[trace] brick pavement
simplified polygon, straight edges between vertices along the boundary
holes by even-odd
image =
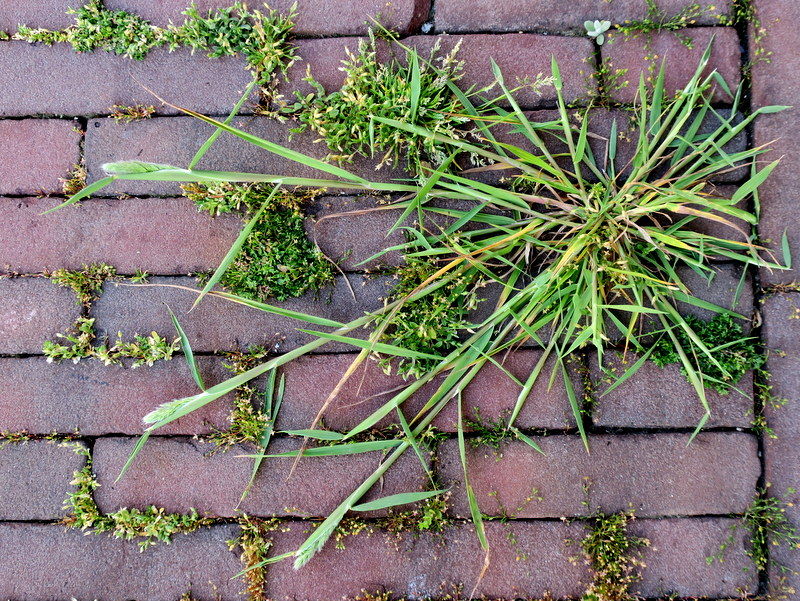
[[[579,598],[592,578],[577,547],[593,512],[636,511],[630,532],[651,540],[634,593],[646,597],[733,597],[747,592],[780,592],[778,568],[759,578],[748,553],[746,530],[736,530],[723,562],[709,562],[762,485],[778,496],[800,486],[798,369],[800,294],[791,286],[793,272],[749,274],[738,310],[760,318],[753,332],[765,343],[772,394],[790,404],[766,409],[775,440],[752,428],[755,392],[765,376],[749,373],[740,384],[742,394],[708,394],[713,413],[706,432],[685,446],[702,412],[679,368],[646,364],[634,378],[605,396],[605,378],[592,352],[569,366],[573,387],[595,403],[586,420],[591,454],[583,449],[563,382],[538,382],[516,423],[548,453],[543,457],[521,442],[503,442],[497,449],[467,444],[467,461],[491,547],[491,566],[478,583],[483,560],[469,515],[455,436],[456,408],[448,407],[434,422],[445,438],[424,462],[439,483],[452,487],[447,516],[453,520],[442,533],[388,532],[381,511],[369,514],[371,528],[343,538],[343,550],[330,544],[299,573],[287,561],[270,567],[263,594],[272,600],[321,601],[386,590],[397,598],[443,597],[459,586],[489,598]],[[211,445],[194,439],[226,427],[233,394],[160,430],[120,482],[115,478],[143,428],[140,417],[165,400],[192,395],[197,390],[183,358],[135,369],[92,362],[49,364],[41,354],[42,343],[69,328],[82,311],[71,292],[40,277],[0,277],[0,432],[27,431],[35,440],[0,447],[0,599],[177,599],[190,589],[194,599],[242,599],[240,548],[230,551],[225,541],[238,535],[240,512],[284,520],[272,534],[274,554],[294,549],[314,527],[308,517],[325,515],[380,463],[380,452],[347,458],[305,458],[289,478],[291,459],[268,459],[247,500],[238,502],[251,471],[247,445],[210,455]],[[263,315],[210,298],[189,313],[197,288],[191,273],[213,270],[239,231],[239,218],[201,216],[171,185],[121,182],[103,196],[51,215],[40,215],[63,199],[60,180],[81,162],[95,180],[106,162],[128,157],[185,165],[211,129],[162,105],[151,120],[121,126],[105,118],[112,103],[152,102],[140,82],[175,103],[216,115],[226,114],[249,80],[240,58],[208,59],[201,53],[155,51],[141,64],[102,53],[78,55],[69,48],[0,40],[0,270],[11,275],[34,275],[102,260],[129,276],[139,269],[155,274],[148,288],[108,283],[90,311],[100,334],[173,333],[164,303],[177,312],[194,346],[207,385],[227,377],[219,353],[262,343],[281,353],[311,340],[286,318]],[[439,39],[446,49],[463,36],[464,86],[490,84],[489,55],[499,62],[509,80],[548,71],[551,54],[559,59],[568,101],[585,102],[594,47],[582,33],[585,19],[607,18],[615,24],[646,16],[644,0],[578,1],[554,9],[551,2],[424,0],[305,2],[298,5],[298,62],[279,91],[303,90],[306,64],[329,90],[341,83],[340,61],[366,32],[366,18],[379,15],[422,51]],[[337,218],[341,211],[372,206],[374,198],[328,196],[309,207],[308,231],[327,255],[344,259],[334,289],[281,305],[346,322],[379,305],[391,286],[390,278],[365,278],[359,263],[402,235],[385,240],[382,232],[398,217],[392,210]],[[93,497],[103,513],[155,504],[178,513],[194,508],[214,519],[214,525],[139,553],[135,542],[82,534],[58,525],[73,476],[87,459],[44,435],[77,433],[100,484]],[[669,33],[654,34],[649,52],[666,58],[669,88],[682,86],[712,34],[716,39],[711,62],[732,86],[738,83],[745,50],[755,57],[758,32],[721,26],[717,16],[731,11],[729,0],[697,19],[688,32],[696,42],[691,52]],[[793,113],[760,116],[750,137],[754,144],[773,143],[783,161],[761,193],[761,238],[774,249],[785,229],[798,255],[795,201],[800,170],[791,141],[798,125]],[[795,6],[788,0],[754,0],[772,59],[752,66],[752,105],[793,104],[798,86]],[[287,389],[277,428],[306,428],[349,364],[351,347],[335,343],[284,368]],[[351,379],[323,417],[328,428],[346,431],[368,416],[402,380],[369,364]],[[462,392],[466,415],[492,423],[508,414],[516,401],[518,386],[492,365]],[[204,160],[203,166],[313,176],[312,172],[223,137]],[[12,31],[18,22],[33,27],[65,27],[67,2],[43,0],[0,7],[0,31]],[[616,101],[631,102],[639,71],[647,72],[645,41],[616,38],[597,54],[616,68],[626,67],[632,85],[612,92]],[[372,496],[427,488],[427,476],[411,450],[384,477]],[[134,9],[158,25],[180,21],[183,2],[106,0],[109,8]],[[697,295],[727,305],[740,276],[724,264],[710,289],[697,279],[688,282]],[[286,144],[289,126],[252,115],[251,103],[235,124]],[[527,347],[507,356],[503,366],[518,379],[525,378],[542,351]],[[553,90],[537,96],[525,91],[519,102],[536,119],[552,116]],[[776,564],[790,568],[787,584],[800,590],[800,557],[782,545],[771,552]],[[328,152],[310,133],[293,138],[292,146],[319,158]],[[358,160],[352,168],[359,174],[386,180],[403,174],[399,169],[375,172],[370,161]],[[601,134],[625,114],[617,108],[597,116],[590,128]],[[429,385],[402,405],[409,418],[424,404]],[[789,519],[800,526],[797,493],[790,493]],[[295,449],[298,442],[281,436],[270,450]],[[674,15],[687,1],[663,0],[658,4]],[[604,367],[621,370],[623,359],[609,352]],[[764,295],[758,286],[784,284],[780,293]],[[381,262],[396,266],[401,257],[388,254]],[[201,11],[227,3],[203,0]],[[718,89],[716,99],[722,108],[728,100]],[[635,151],[621,143],[620,156]]]

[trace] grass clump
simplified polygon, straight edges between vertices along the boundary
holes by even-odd
[[[103,263],[93,263],[89,265],[84,264],[82,270],[74,270],[60,269],[53,271],[50,275],[50,279],[58,285],[72,289],[76,295],[78,303],[88,308],[93,301],[100,297],[104,282],[117,278],[117,272],[115,268]]]
[[[338,167],[258,139],[228,124],[191,112],[193,116],[219,129],[324,173],[328,179],[305,179],[273,175],[195,170],[138,162],[106,164],[109,181],[150,179],[207,182],[248,182],[325,187],[398,194],[399,228],[412,213],[420,216],[406,243],[397,246],[409,260],[428,263],[421,276],[379,309],[346,323],[263,304],[257,308],[273,314],[288,315],[313,326],[314,340],[197,394],[165,403],[147,416],[148,434],[300,356],[317,351],[331,341],[350,344],[360,351],[318,413],[320,418],[337,393],[372,354],[420,366],[417,378],[387,395],[384,404],[325,450],[328,455],[384,450],[383,462],[293,551],[274,559],[292,558],[299,569],[325,545],[349,511],[385,509],[423,500],[444,491],[408,492],[361,504],[361,500],[409,448],[421,458],[420,439],[449,403],[457,403],[459,456],[464,467],[463,482],[476,532],[488,560],[488,540],[467,467],[461,392],[488,362],[501,365],[504,354],[526,344],[544,349],[530,373],[519,381],[518,398],[505,426],[535,450],[535,442],[513,428],[539,376],[562,379],[585,447],[590,444],[567,364],[572,354],[593,346],[601,366],[606,346],[616,336],[634,351],[646,352],[642,323],[651,319],[674,345],[704,412],[695,435],[711,416],[698,357],[704,356],[722,372],[721,381],[733,378],[677,308],[685,302],[721,313],[729,311],[693,297],[681,274],[688,268],[709,280],[716,274],[711,259],[722,258],[745,267],[784,269],[763,246],[740,241],[736,218],[755,225],[758,215],[736,207],[765,181],[778,162],[761,165],[763,146],[729,154],[721,150],[760,114],[781,111],[784,107],[761,107],[739,120],[741,89],[733,93],[731,116],[720,115],[711,105],[711,86],[725,88],[717,73],[705,74],[712,50],[708,46],[688,83],[674,95],[666,89],[663,69],[655,78],[650,92],[641,76],[634,113],[636,150],[630,162],[617,164],[617,124],[598,153],[586,118],[576,123],[569,115],[559,66],[551,62],[558,109],[552,121],[534,123],[519,107],[496,64],[492,66],[503,103],[475,105],[465,92],[458,96],[466,114],[474,118],[483,139],[470,143],[459,134],[448,135],[439,127],[374,115],[373,123],[395,129],[399,140],[411,135],[441,144],[447,156],[474,155],[522,183],[515,189],[483,183],[451,170],[446,161],[414,182],[372,182]],[[469,299],[486,285],[493,286],[491,306],[471,327],[460,330],[446,347],[420,346],[429,342],[418,322],[407,340],[387,337],[405,331],[406,307],[439,294]],[[731,199],[709,194],[709,180],[739,164],[754,166]],[[390,415],[396,415],[403,433],[382,441],[348,444]],[[712,236],[688,227],[699,218],[730,225],[732,238]],[[404,402],[429,384],[425,406],[412,414]],[[519,145],[496,142],[490,128],[499,127],[520,137]],[[429,310],[432,327],[445,320],[443,302]],[[434,229],[424,225],[443,217],[449,225]],[[555,153],[545,141],[554,139],[565,149]],[[217,294],[235,302],[250,302],[234,294]],[[330,431],[303,437],[330,440]],[[365,341],[360,334],[365,326],[373,329]],[[788,258],[788,241],[783,237],[783,255]],[[639,365],[635,364],[621,378],[629,377]],[[699,133],[709,118],[713,127]],[[461,312],[451,317],[461,324]]]
[[[589,532],[580,543],[584,556],[584,560],[591,568],[593,580],[582,597],[582,601],[628,601],[634,597],[630,591],[630,587],[641,579],[639,572],[644,566],[639,550],[650,545],[649,539],[631,536],[627,531],[628,524],[634,519],[633,512],[623,512],[610,515],[597,514],[589,527]]]
[[[270,197],[270,186],[222,184],[208,186],[199,184],[184,186],[185,193],[199,208],[213,215],[239,210],[249,214],[266,205],[236,257],[228,266],[219,283],[231,292],[244,298],[261,301],[273,298],[280,301],[315,291],[333,282],[332,265],[307,237],[304,225],[305,219],[300,207],[319,193],[284,192]]]
[[[692,331],[710,351],[716,361],[712,361],[710,357],[704,354],[697,357],[698,371],[702,374],[705,385],[723,394],[727,394],[738,382],[747,371],[760,369],[767,359],[760,351],[757,339],[745,337],[741,325],[729,314],[717,314],[708,322],[690,315],[685,318]],[[650,358],[660,367],[674,363],[681,363],[681,357],[676,345],[671,339],[663,337],[654,345]],[[676,335],[680,346],[687,349],[690,345],[689,335],[684,331],[677,331]]]
[[[317,87],[317,94],[298,95],[298,102],[288,110],[296,115],[300,125],[292,130],[296,133],[310,129],[317,133],[330,149],[329,159],[348,164],[357,156],[370,157],[378,155],[378,167],[405,162],[412,173],[423,174],[427,168],[440,166],[447,157],[447,146],[431,137],[397,129],[374,118],[386,118],[421,127],[448,136],[460,138],[466,134],[460,130],[469,119],[458,114],[464,112],[459,101],[448,85],[461,77],[462,64],[456,59],[459,44],[448,54],[437,58],[439,43],[432,50],[428,60],[423,60],[412,50],[405,50],[405,64],[395,56],[387,62],[380,61],[380,43],[371,30],[369,40],[361,40],[355,54],[348,49],[348,59],[342,62],[345,80],[340,90],[327,94],[309,73],[307,80]],[[387,45],[386,52],[392,52],[392,47]]]
[[[200,517],[193,508],[189,514],[167,514],[164,509],[150,505],[144,511],[124,508],[110,514],[102,514],[94,500],[93,493],[99,485],[92,471],[92,457],[89,449],[79,444],[74,447],[76,453],[86,457],[86,464],[84,468],[75,472],[71,484],[77,488],[68,494],[64,508],[70,510],[70,515],[61,521],[64,525],[82,530],[94,534],[109,533],[116,538],[127,540],[143,538],[138,544],[141,552],[160,541],[168,544],[174,534],[191,532],[211,524],[212,520]]]

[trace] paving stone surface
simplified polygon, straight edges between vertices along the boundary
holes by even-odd
[[[754,144],[767,145],[774,150],[764,160],[782,160],[770,177],[759,189],[759,199],[764,210],[758,227],[761,238],[768,242],[768,246],[782,259],[781,239],[785,232],[788,236],[789,247],[794,256],[800,256],[800,243],[795,232],[796,214],[795,210],[797,191],[800,184],[800,158],[793,142],[800,134],[800,125],[793,109],[783,112],[759,116],[754,129]],[[756,0],[755,5],[764,38],[756,43],[756,31],[750,31],[750,54],[765,59],[757,61],[752,68],[753,86],[753,108],[773,105],[794,106],[800,87],[800,60],[792,49],[796,34],[797,20],[791,10],[792,4],[782,0]],[[766,283],[786,283],[797,279],[793,272],[761,269],[761,278]]]
[[[198,389],[182,356],[176,356],[172,361],[155,363],[152,367],[104,366],[99,360],[84,360],[77,364],[70,361],[50,365],[41,357],[0,359],[0,431],[16,432],[24,430],[32,434],[48,434],[53,431],[69,434],[78,431],[85,437],[116,433],[140,435],[144,428],[142,417],[164,402],[196,394]],[[223,430],[229,427],[228,417],[232,408],[231,396],[219,400],[194,413],[173,422],[159,432],[165,434],[209,434],[213,428]],[[230,377],[231,373],[222,368],[222,362],[219,358],[199,357],[198,362],[200,372],[208,386]]]
[[[647,566],[641,573],[642,581],[632,587],[632,591],[644,597],[653,598],[694,596],[713,598],[737,597],[743,591],[756,591],[758,586],[758,578],[752,560],[747,554],[749,542],[745,529],[739,521],[725,518],[692,518],[688,519],[655,520],[645,519],[631,523],[628,530],[631,535],[647,538],[651,545],[642,549],[642,558]],[[735,525],[734,539],[727,548],[723,561],[708,562],[707,558],[717,555],[720,545],[728,540]]]
[[[97,320],[95,324],[99,334],[108,333],[113,335],[119,331],[141,333],[175,331],[165,304],[175,312],[195,352],[209,352],[229,350],[241,350],[252,345],[263,345],[275,352],[286,352],[318,338],[297,329],[310,327],[305,322],[265,312],[211,296],[206,296],[194,310],[190,310],[199,293],[193,278],[151,278],[149,286],[122,286],[106,283],[104,295],[94,304],[93,313]],[[340,277],[333,288],[275,304],[280,307],[344,323],[361,318],[365,312],[384,306],[381,299],[388,293],[388,278],[366,279],[362,276],[349,276],[352,292]],[[352,346],[337,342],[330,342],[325,345],[325,351],[353,350]],[[357,337],[366,337],[368,330],[358,329],[351,334]]]
[[[307,428],[356,356],[348,354],[307,356],[290,363],[281,368],[286,380],[286,390],[281,411],[278,418],[278,427],[285,429],[300,429]],[[405,381],[399,376],[386,376],[375,362],[369,361],[354,374],[324,414],[325,425],[331,429],[345,431],[353,428],[389,400],[392,392],[397,393],[403,385],[412,385],[413,380]],[[493,424],[502,419],[507,419],[514,407],[521,388],[496,366],[488,364],[464,390],[462,396],[464,419]],[[533,388],[515,423],[522,429],[560,429],[573,426],[574,422],[562,378],[549,389],[549,374],[554,366],[552,360],[545,364],[542,377]],[[521,350],[501,358],[503,367],[518,379],[524,381],[533,369],[542,353],[535,350]],[[406,417],[410,419],[420,410],[435,390],[435,383],[423,387],[402,405]],[[451,402],[433,422],[434,427],[447,432],[457,431],[457,410],[455,402]],[[398,421],[393,414],[378,423],[382,426]],[[577,373],[572,373],[573,385],[579,388],[581,384]]]
[[[683,374],[678,363],[659,368],[653,361],[645,361],[634,376],[606,394],[613,382],[635,364],[639,356],[632,352],[625,357],[617,352],[611,351],[604,354],[602,370],[594,353],[590,358],[589,363],[593,385],[595,403],[592,422],[603,427],[650,428],[689,428],[697,426],[705,412],[696,392]],[[753,418],[753,374],[749,371],[737,385],[741,392],[733,391],[723,395],[712,389],[706,389],[705,395],[712,412],[706,427],[733,427],[748,428]],[[611,371],[610,377],[603,370]]]
[[[67,14],[67,10],[77,4],[68,0],[31,0],[17,3],[5,2],[0,13],[0,30],[9,33],[14,33],[19,25],[25,25],[34,28],[62,29],[70,25],[73,21],[73,17]]]
[[[34,119],[0,121],[0,194],[25,194],[60,193],[62,188],[62,178],[68,178],[73,167],[79,163],[81,134],[74,129],[79,127],[79,123],[70,120]],[[10,205],[11,201],[0,200],[4,206]]]
[[[398,537],[380,531],[344,538],[344,551],[327,546],[299,571],[293,571],[290,562],[277,563],[271,568],[267,588],[268,596],[276,601],[293,600],[323,601],[359,595],[362,589],[372,592],[385,590],[404,591],[412,598],[440,597],[452,593],[454,587],[463,584],[463,590],[470,591],[475,587],[482,569],[484,557],[472,525],[450,527],[440,536],[406,534]],[[541,598],[548,591],[554,598],[575,597],[581,594],[580,582],[588,577],[585,566],[570,561],[576,550],[564,540],[580,538],[582,531],[581,525],[556,522],[525,522],[507,526],[492,521],[485,526],[491,552],[491,563],[475,593],[489,598]],[[296,549],[309,534],[303,523],[294,523],[289,532],[275,535],[275,554]],[[424,568],[417,560],[424,557]]]
[[[34,273],[62,268],[75,270],[93,262],[111,264],[122,274],[134,274],[138,269],[152,274],[180,275],[214,271],[236,239],[243,225],[241,218],[229,214],[212,218],[206,213],[200,213],[192,202],[185,198],[171,198],[91,199],[46,215],[41,213],[59,205],[61,200],[44,198],[0,199],[8,207],[0,226],[0,235],[10,243],[0,249],[0,265],[8,265],[13,272]],[[64,253],[63,248],[71,248],[71,253]]]
[[[776,353],[787,353],[792,357],[796,356],[800,350],[800,294],[791,291],[790,293],[769,295],[764,299],[761,311],[763,321],[762,334],[766,347]]]
[[[621,81],[628,81],[628,85],[617,90],[610,90],[613,98],[619,102],[632,103],[637,94],[640,74],[644,73],[646,81],[654,81],[660,69],[662,60],[665,60],[665,91],[672,93],[683,88],[695,73],[700,59],[712,38],[714,42],[706,75],[714,68],[721,74],[731,90],[735,90],[740,81],[740,60],[739,43],[736,31],[732,28],[697,28],[691,30],[690,36],[693,40],[693,49],[688,48],[673,34],[665,32],[652,35],[648,49],[644,35],[630,40],[618,35],[610,35],[602,48],[603,60],[609,59],[611,70],[628,69]],[[732,99],[717,85],[713,97],[714,101],[731,103]]]
[[[171,512],[185,513],[194,507],[202,516],[233,517],[238,509],[252,516],[327,516],[381,465],[382,452],[367,453],[342,457],[307,457],[298,462],[292,473],[294,459],[290,457],[267,458],[246,498],[239,503],[252,471],[253,460],[242,455],[254,453],[254,446],[236,446],[226,453],[212,453],[216,446],[187,439],[151,438],[123,477],[116,483],[116,478],[135,446],[136,438],[102,438],[95,443],[93,465],[101,486],[94,495],[101,512],[111,512],[123,507],[136,507],[142,509],[153,503]],[[411,450],[402,456],[386,473],[380,484],[365,497],[365,501],[402,492],[414,492],[425,488],[427,479],[418,459]],[[270,445],[269,453],[280,453],[299,449],[303,440],[282,438]]]
[[[56,334],[65,332],[75,321],[80,314],[80,309],[71,290],[59,287],[44,278],[0,278],[0,354],[40,353],[45,340],[55,340]]]
[[[298,8],[293,31],[296,35],[343,35],[364,34],[372,23],[371,19],[375,19],[388,28],[403,32],[416,30],[427,17],[430,7],[430,0],[326,0],[322,1],[316,0],[273,0],[268,6],[283,15],[288,15],[293,4]],[[107,0],[106,7],[114,9],[121,9],[136,13],[155,25],[164,26],[171,22],[179,26],[184,20],[183,12],[188,5],[184,0]],[[207,15],[209,10],[230,6],[229,0],[200,0],[195,3],[201,15]],[[251,5],[249,9],[266,11],[259,5]]]
[[[603,0],[578,0],[559,6],[557,10],[547,0],[533,0],[524,4],[509,0],[437,0],[435,15],[436,30],[449,32],[486,31],[496,32],[541,30],[560,31],[569,31],[580,34],[584,34],[583,21],[599,19],[611,21],[613,25],[618,25],[627,20],[640,20],[647,17],[647,5],[639,0],[617,0],[611,4]],[[714,10],[703,10],[696,20],[698,24],[713,25],[719,23],[719,15],[729,14],[731,1],[716,2]],[[687,4],[681,0],[666,0],[658,3],[658,7],[670,15],[679,13]]]
[[[742,433],[701,433],[690,445],[688,434],[667,434],[597,435],[589,437],[589,454],[578,436],[534,437],[545,455],[538,453],[522,442],[506,442],[496,452],[486,446],[466,447],[470,481],[482,512],[492,515],[512,514],[520,518],[535,518],[585,515],[599,509],[607,514],[632,508],[640,517],[738,513],[743,511],[752,499],[760,472],[756,437]],[[452,510],[455,515],[469,516],[469,509],[462,485],[463,473],[455,440],[442,444],[439,472],[444,482],[453,483],[454,491]]]
[[[170,53],[164,48],[154,49],[145,61],[139,62],[101,52],[82,54],[74,52],[69,45],[61,44],[44,47],[20,41],[0,43],[0,116],[59,115],[67,116],[109,114],[111,105],[160,104],[145,87],[174,104],[210,114],[227,115],[252,78],[245,69],[243,59],[228,57],[211,60],[199,53],[193,55],[183,49]],[[160,114],[175,114],[175,109],[159,107]],[[75,94],[74,82],[80,82],[81,94]]]
[[[4,552],[0,568],[0,597],[25,601],[44,599],[112,599],[146,599],[156,601],[174,601],[191,589],[193,598],[203,601],[218,599],[225,601],[239,601],[244,586],[240,580],[232,579],[241,569],[237,550],[229,550],[226,541],[238,536],[238,528],[224,525],[198,531],[188,535],[176,535],[170,545],[159,545],[141,554],[132,543],[105,535],[95,537],[57,525],[0,523],[0,547]]]
[[[0,487],[3,491],[0,501],[0,520],[58,520],[67,514],[63,506],[68,492],[75,490],[71,483],[74,472],[82,469],[85,464],[85,458],[75,453],[73,447],[42,440],[16,444],[4,444],[0,449]]]

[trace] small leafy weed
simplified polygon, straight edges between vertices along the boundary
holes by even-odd
[[[69,196],[76,194],[85,187],[88,173],[83,165],[77,164],[73,166],[66,178],[58,178],[62,185],[62,191],[64,195]]]
[[[730,391],[747,371],[760,369],[766,359],[759,349],[758,340],[745,337],[741,327],[730,314],[717,314],[710,322],[688,315],[686,321],[700,340],[706,345],[723,368],[724,372],[711,362],[707,355],[698,351],[696,355],[699,370],[703,374],[706,385],[725,395]],[[656,343],[650,358],[661,367],[671,363],[680,363],[680,357],[670,339],[663,337]],[[683,329],[674,331],[683,348],[693,348],[693,344]]]
[[[143,538],[139,543],[140,552],[145,550],[159,541],[169,543],[172,535],[179,533],[189,533],[212,523],[212,519],[200,517],[193,508],[188,514],[169,514],[163,509],[150,505],[144,511],[125,508],[110,514],[101,513],[93,497],[93,493],[99,485],[92,471],[92,458],[89,449],[79,444],[74,447],[75,452],[86,457],[86,464],[84,468],[75,472],[71,484],[77,488],[68,494],[64,508],[70,510],[70,515],[61,521],[64,525],[94,534],[109,533],[116,538],[127,540]]]
[[[115,268],[103,263],[93,263],[89,265],[84,264],[81,270],[58,269],[50,274],[50,279],[55,283],[61,286],[71,288],[77,296],[77,302],[87,308],[95,300],[101,295],[104,282],[117,278],[117,272]]]
[[[603,45],[605,39],[604,35],[611,25],[610,21],[605,20],[601,21],[597,20],[591,21],[587,20],[584,23],[587,35],[594,40],[599,46]]]
[[[641,579],[639,572],[644,566],[639,549],[651,545],[648,539],[629,535],[626,528],[634,518],[633,511],[609,515],[598,513],[593,517],[588,533],[580,543],[585,563],[591,567],[593,580],[582,597],[583,601],[627,601],[631,599],[630,587]]]
[[[750,537],[750,547],[745,552],[752,558],[758,571],[764,573],[768,569],[770,560],[769,550],[771,546],[780,546],[785,544],[796,549],[800,549],[800,534],[787,518],[785,508],[793,506],[791,502],[775,497],[768,496],[767,489],[763,489],[743,515],[741,521],[734,524],[731,528],[730,538],[720,545],[718,554],[705,558],[710,565],[715,561],[723,562],[726,549],[735,543],[735,537],[738,530],[743,527],[747,529]],[[787,495],[793,495],[796,490],[789,488]]]
[[[153,105],[144,105],[137,103],[133,105],[113,105],[110,109],[109,117],[118,123],[129,123],[150,118],[154,114],[156,109]]]

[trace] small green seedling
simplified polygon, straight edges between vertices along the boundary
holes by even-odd
[[[601,21],[597,20],[592,21],[586,20],[584,24],[588,36],[594,39],[598,45],[602,46],[605,40],[604,33],[609,29],[611,25],[610,21],[605,20]]]

